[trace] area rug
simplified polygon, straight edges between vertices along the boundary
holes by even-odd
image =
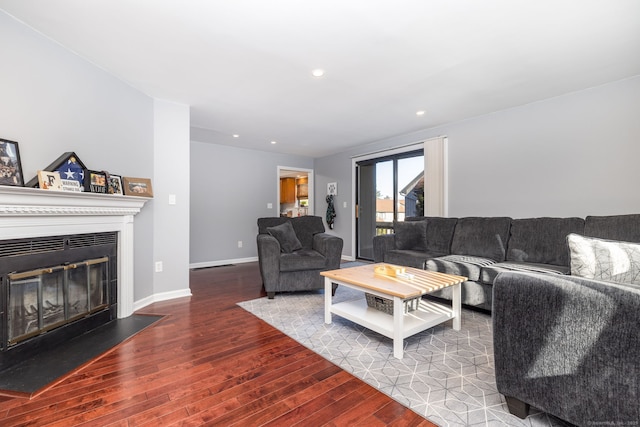
[[[48,388],[87,363],[161,319],[164,316],[146,315],[134,315],[125,318],[114,320],[91,331],[72,339],[64,346],[38,354],[0,373],[0,394],[15,396],[31,397]]]
[[[461,331],[452,330],[452,320],[404,340],[404,358],[400,360],[394,358],[392,340],[333,314],[331,325],[324,324],[324,292],[317,291],[277,294],[273,300],[262,298],[237,304],[284,333],[432,422],[442,426],[569,426],[563,421],[534,409],[525,421],[509,414],[504,397],[497,391],[495,382],[491,319],[487,314],[463,309]],[[339,286],[333,301],[339,302],[363,297],[362,292]]]

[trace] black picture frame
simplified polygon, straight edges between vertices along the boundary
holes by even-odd
[[[24,178],[19,151],[18,142],[4,139],[0,139],[0,185],[17,186],[21,187],[24,186]]]
[[[104,194],[108,194],[108,174],[103,171],[86,170],[85,174],[84,185],[85,192],[99,193]]]
[[[87,168],[75,152],[65,152],[52,163],[42,170],[47,171],[60,171],[61,179],[66,180],[70,179],[79,182],[80,187],[84,189],[85,187],[84,179],[86,175]],[[37,175],[25,185],[28,187],[39,188]]]

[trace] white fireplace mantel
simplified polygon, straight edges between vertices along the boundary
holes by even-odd
[[[63,192],[21,187],[0,186],[0,240],[75,234],[106,232],[118,232],[118,318],[127,317],[133,313],[134,301],[134,265],[133,261],[134,249],[134,241],[133,218],[142,208],[149,198],[78,192]]]

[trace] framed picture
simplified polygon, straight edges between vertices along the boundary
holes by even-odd
[[[60,175],[58,171],[38,171],[38,176],[39,186],[41,189],[62,191],[63,189],[61,180]]]
[[[328,183],[327,186],[327,195],[331,195],[336,196],[337,194],[337,183],[335,182],[331,183]]]
[[[108,188],[108,193],[110,194],[123,195],[123,189],[122,180],[121,176],[117,175],[109,175],[108,182],[109,183]]]
[[[43,170],[48,171],[58,171],[62,180],[74,180],[78,182],[81,189],[85,188],[84,179],[87,168],[77,155],[73,152],[64,152],[62,155]],[[36,187],[39,185],[37,175],[26,184],[27,187]]]
[[[107,173],[103,172],[87,170],[85,174],[84,182],[85,182],[84,188],[86,192],[99,193],[107,194]]]
[[[24,179],[17,142],[3,139],[0,139],[0,185],[19,186],[24,186]]]
[[[153,197],[153,193],[152,189],[151,180],[147,178],[143,178],[123,177],[123,184],[124,194],[131,196]]]

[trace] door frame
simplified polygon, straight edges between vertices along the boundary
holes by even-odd
[[[351,177],[352,181],[351,196],[351,201],[354,208],[354,213],[351,219],[351,230],[352,242],[351,249],[352,259],[356,259],[357,252],[356,229],[356,218],[358,215],[357,209],[358,209],[356,196],[357,166],[357,162],[398,154],[404,153],[417,150],[424,149],[424,140],[399,147],[377,151],[361,155],[355,156],[351,158],[352,162]]]

